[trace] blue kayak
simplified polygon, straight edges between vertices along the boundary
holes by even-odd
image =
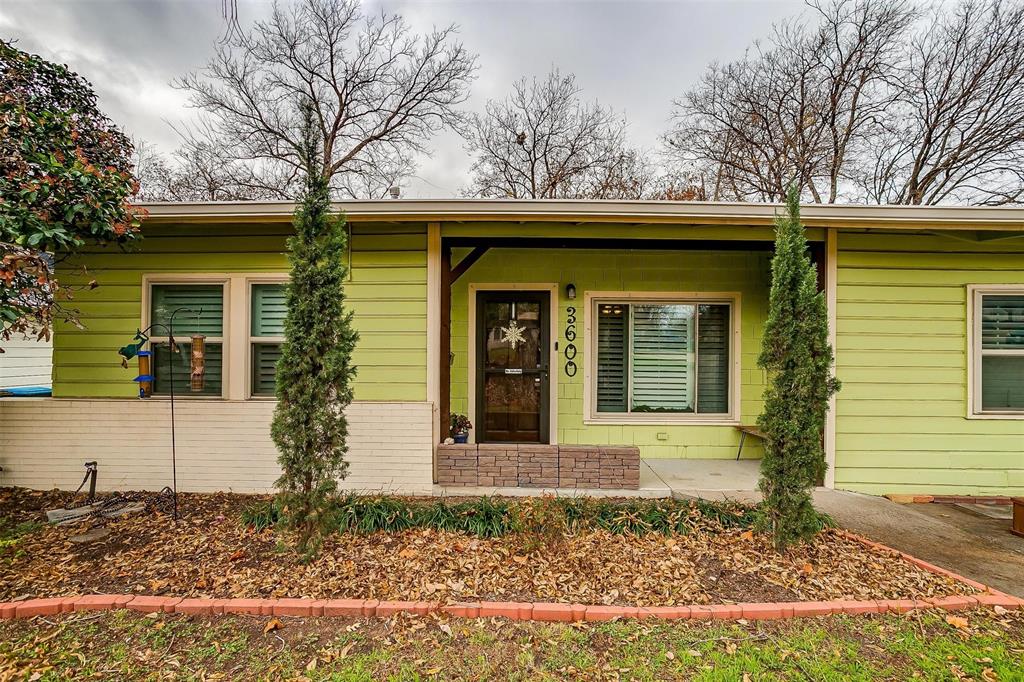
[[[52,389],[48,386],[29,386],[23,387],[0,388],[0,396],[9,397],[47,397],[52,395]]]

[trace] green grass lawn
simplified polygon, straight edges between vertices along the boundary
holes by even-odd
[[[1024,615],[977,611],[955,614],[967,622],[947,622],[944,614],[910,614],[902,616],[832,617],[786,621],[724,623],[627,621],[602,624],[562,625],[512,622],[499,619],[462,620],[438,617],[371,620],[280,618],[281,627],[264,632],[271,618],[229,617],[147,616],[127,612],[75,614],[58,618],[0,622],[0,679],[62,680],[69,679],[198,679],[419,680],[423,679],[510,680],[562,679],[827,680],[1024,680]]]

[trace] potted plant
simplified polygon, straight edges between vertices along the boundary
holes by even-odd
[[[464,414],[453,413],[450,417],[450,433],[455,443],[468,443],[468,431],[473,428],[469,418]]]

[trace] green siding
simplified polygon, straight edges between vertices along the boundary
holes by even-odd
[[[761,409],[765,375],[755,366],[760,344],[760,331],[766,318],[770,254],[764,252],[652,251],[613,251],[565,249],[491,249],[454,284],[452,295],[452,411],[468,413],[468,288],[470,283],[559,283],[560,298],[558,302],[559,319],[552,323],[554,338],[564,347],[565,314],[569,304],[577,308],[577,364],[580,368],[575,377],[568,378],[560,364],[556,367],[558,386],[558,442],[565,444],[637,444],[645,457],[682,458],[735,458],[740,434],[729,425],[661,425],[583,424],[584,370],[588,346],[584,326],[584,296],[587,291],[636,291],[739,292],[741,321],[741,402],[743,423],[753,423]],[[760,457],[761,451],[755,440],[749,438],[743,453],[744,458]],[[563,290],[570,281],[576,284],[577,298],[570,303]],[[452,262],[457,262],[466,251],[457,249]]]
[[[54,396],[59,397],[133,397],[136,393],[133,369],[121,369],[116,350],[130,340],[141,321],[142,282],[144,274],[189,273],[286,272],[285,242],[289,225],[183,225],[146,229],[139,247],[128,254],[112,249],[97,249],[62,265],[62,283],[82,285],[95,278],[98,289],[77,291],[68,306],[80,309],[84,330],[59,322],[54,335]],[[426,400],[426,229],[424,225],[353,224],[352,228],[350,281],[345,288],[361,337],[354,358],[359,370],[355,388],[356,400]],[[87,275],[77,270],[86,266]]]
[[[948,494],[1024,494],[1024,420],[967,419],[967,284],[1024,284],[1024,239],[974,243],[951,237],[923,234],[841,233],[839,237],[837,304],[837,373],[844,385],[837,398],[836,487],[872,493],[917,492]]]

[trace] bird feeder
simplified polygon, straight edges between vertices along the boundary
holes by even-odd
[[[206,336],[201,334],[191,335],[191,342],[190,383],[190,389],[194,393],[203,391],[205,384],[205,344]]]
[[[152,358],[152,351],[138,351],[137,353],[139,368],[139,375],[133,380],[139,384],[139,398],[147,398],[151,397],[153,389]]]
[[[129,360],[138,357],[138,375],[132,380],[139,384],[139,398],[149,398],[152,394],[154,377],[152,371],[152,351],[141,350],[143,346],[148,342],[149,338],[143,331],[139,330],[133,339],[134,343],[130,343],[119,349],[118,353],[122,356],[121,366],[127,369]]]

